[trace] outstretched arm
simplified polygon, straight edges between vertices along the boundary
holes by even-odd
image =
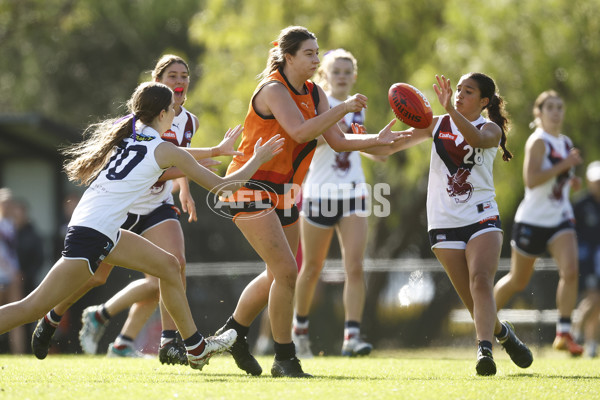
[[[268,140],[263,146],[260,139],[255,146],[254,154],[244,166],[234,173],[223,178],[213,173],[206,168],[200,165],[189,153],[182,149],[177,147],[171,143],[166,142],[159,145],[155,152],[155,157],[159,166],[163,168],[171,166],[177,167],[187,176],[201,186],[217,194],[234,192],[240,188],[256,171],[262,164],[270,160],[282,151],[283,139],[276,135]]]
[[[244,129],[241,125],[238,125],[234,128],[229,128],[225,134],[223,139],[218,146],[207,148],[184,148],[197,160],[211,157],[237,155],[243,155],[243,153],[239,152],[234,149],[235,143],[237,139]]]
[[[490,148],[498,146],[502,135],[502,131],[496,123],[490,122],[486,123],[481,129],[476,128],[474,125],[455,109],[452,103],[452,95],[453,91],[451,85],[450,80],[443,75],[441,77],[436,74],[438,84],[434,84],[433,87],[440,103],[448,113],[469,145],[475,148]]]

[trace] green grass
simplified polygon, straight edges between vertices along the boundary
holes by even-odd
[[[523,370],[516,367],[500,349],[496,349],[498,373],[495,377],[477,377],[474,373],[474,348],[432,349],[413,351],[376,352],[369,358],[318,357],[303,361],[303,368],[317,377],[310,380],[275,378],[270,377],[271,357],[258,357],[265,371],[261,377],[248,376],[238,369],[229,355],[217,356],[200,372],[184,366],[163,366],[155,359],[110,359],[100,356],[66,355],[51,355],[41,362],[32,356],[0,356],[0,399],[101,399],[108,400],[129,399],[230,399],[251,400],[255,399],[306,400],[319,398],[328,400],[365,398],[378,400],[391,398],[412,399],[535,399],[600,399],[600,361],[582,358],[575,359],[548,349],[537,349],[534,353],[535,361],[530,368]]]

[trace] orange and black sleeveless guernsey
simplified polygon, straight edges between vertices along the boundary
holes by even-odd
[[[228,175],[240,168],[252,157],[257,140],[262,137],[262,144],[279,133],[285,140],[282,151],[271,160],[263,164],[247,183],[231,196],[223,200],[230,203],[231,213],[262,211],[266,206],[261,209],[243,207],[236,212],[233,205],[261,203],[276,207],[276,211],[289,210],[295,207],[295,198],[307,172],[317,144],[316,139],[305,143],[298,143],[284,130],[273,116],[264,116],[257,113],[253,105],[254,98],[263,87],[272,82],[279,82],[285,86],[305,119],[309,119],[316,116],[319,95],[317,85],[306,80],[304,93],[298,93],[289,83],[283,72],[279,69],[260,82],[252,97],[244,124],[241,143],[238,149],[243,155],[234,157],[227,170]]]

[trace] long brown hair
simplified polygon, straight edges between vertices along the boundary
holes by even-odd
[[[69,158],[64,164],[64,169],[67,175],[68,179],[81,185],[89,185],[104,167],[116,146],[129,136],[135,135],[135,121],[139,120],[149,126],[160,113],[171,105],[173,93],[170,88],[159,82],[144,82],[137,87],[126,105],[131,114],[119,119],[110,119],[90,125],[84,132],[85,141],[67,147],[62,150],[62,154]]]
[[[258,77],[260,79],[267,77],[273,72],[285,65],[285,54],[295,55],[304,41],[309,39],[316,40],[316,36],[305,28],[301,26],[289,26],[281,31],[277,40],[273,42],[274,46],[269,52],[269,56],[267,62],[267,66]]]

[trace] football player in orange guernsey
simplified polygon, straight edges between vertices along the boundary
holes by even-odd
[[[236,225],[266,264],[266,270],[248,284],[242,293],[235,310],[222,329],[235,328],[239,336],[231,351],[238,366],[249,374],[260,375],[263,369],[249,352],[246,337],[250,325],[267,304],[274,342],[275,358],[271,371],[273,376],[310,377],[302,369],[297,358],[291,332],[297,271],[295,256],[299,239],[298,211],[294,201],[298,189],[304,178],[313,155],[318,137],[322,135],[335,151],[350,151],[389,145],[401,135],[391,131],[392,121],[377,135],[345,135],[337,124],[348,112],[359,112],[366,106],[367,98],[357,93],[331,109],[324,90],[309,80],[320,64],[319,49],[315,35],[303,27],[293,26],[282,30],[269,55],[266,68],[260,76],[261,80],[251,99],[239,149],[244,155],[234,157],[227,172],[231,174],[246,163],[256,140],[278,134],[285,138],[284,151],[260,169],[248,184],[229,197],[230,212]]]

